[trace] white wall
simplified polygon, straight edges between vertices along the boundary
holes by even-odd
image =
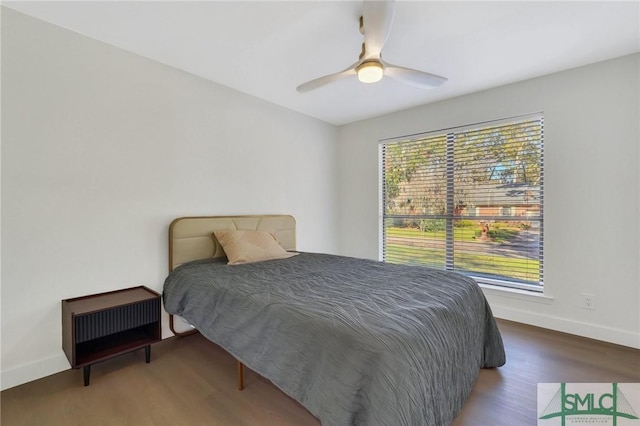
[[[621,58],[469,95],[339,127],[338,146],[340,254],[376,259],[378,254],[378,140],[541,111],[545,118],[545,232],[544,257],[545,299],[493,290],[484,290],[496,316],[630,346],[640,348],[640,236],[639,227],[640,109],[640,54]],[[581,292],[594,294],[596,309],[592,311],[579,308]]]
[[[335,127],[15,12],[2,7],[2,364],[2,389],[69,368],[61,347],[60,300],[67,298],[143,284],[160,292],[167,270],[167,231],[171,219],[184,215],[253,214],[278,213],[294,214],[298,223],[298,249],[312,251],[335,252]]]

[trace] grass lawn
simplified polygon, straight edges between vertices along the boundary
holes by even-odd
[[[426,238],[429,239],[437,239],[444,240],[446,236],[444,231],[428,231],[422,232],[421,230],[414,228],[400,228],[394,227],[392,228],[387,228],[386,233],[388,237],[398,237],[422,239]],[[475,235],[475,228],[454,228],[454,238],[459,241],[474,241],[477,239]]]
[[[478,252],[458,250],[454,254],[454,263],[456,271],[494,276],[499,279],[505,277],[518,280],[522,280],[536,284],[539,282],[539,260],[522,257],[504,256],[497,254],[489,254]],[[444,268],[445,260],[445,252],[443,248],[437,248],[429,247],[427,240],[444,241],[445,237],[444,232],[422,232],[416,229],[402,228],[387,228],[387,237],[396,237],[411,238],[415,245],[405,244],[401,242],[387,241],[386,248],[386,257],[389,262],[398,263],[407,263],[440,268]],[[477,241],[474,228],[455,228],[454,233],[455,242],[462,242]],[[479,242],[479,244],[490,244],[499,246],[499,242]]]
[[[386,230],[387,236],[396,237],[423,239],[423,238],[444,240],[446,236],[445,231],[421,231],[420,229],[410,228],[391,227]],[[492,243],[500,243],[509,240],[519,234],[520,230],[516,228],[512,228],[501,226],[499,227],[495,226],[489,230],[489,235]],[[454,239],[457,241],[478,241],[478,231],[480,231],[480,225],[473,227],[454,227]]]

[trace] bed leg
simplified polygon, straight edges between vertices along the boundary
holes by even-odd
[[[169,325],[170,329],[174,334],[175,336],[179,336],[181,337],[190,335],[198,332],[197,329],[189,330],[185,332],[179,332],[174,329],[174,316],[171,314],[169,314]]]
[[[242,391],[244,387],[243,372],[243,364],[239,361],[237,361],[237,368],[238,386],[238,390]]]

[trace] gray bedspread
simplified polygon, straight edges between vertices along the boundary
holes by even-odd
[[[303,253],[291,258],[229,267],[222,258],[192,262],[176,268],[165,281],[163,298],[166,311],[185,318],[210,340],[218,344],[251,369],[265,377],[304,406],[325,425],[449,425],[459,412],[468,397],[482,367],[497,367],[506,363],[502,339],[482,291],[472,279],[453,273],[421,267],[411,267],[331,255]]]

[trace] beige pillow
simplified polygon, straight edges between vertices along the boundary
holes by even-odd
[[[297,253],[288,252],[283,248],[272,234],[263,231],[247,230],[228,230],[226,231],[215,231],[213,234],[222,247],[227,257],[229,265],[233,265],[256,262],[275,259],[285,259],[296,255]]]

